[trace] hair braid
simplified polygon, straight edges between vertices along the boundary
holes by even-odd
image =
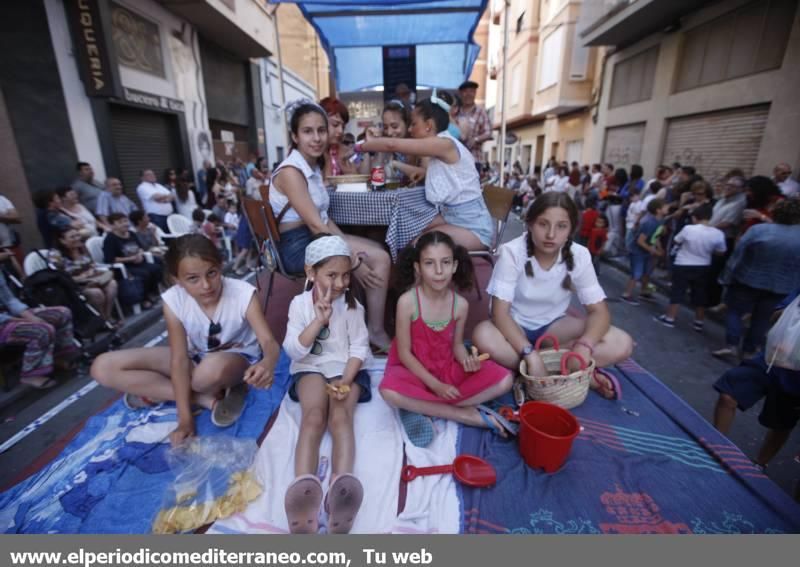
[[[567,273],[562,282],[562,288],[569,290],[572,286],[571,276],[570,273],[574,268],[574,257],[571,250],[572,241],[572,237],[570,236],[565,243],[564,247],[562,249],[562,256],[567,268]]]
[[[528,277],[533,278],[534,274],[531,259],[535,252],[535,248],[530,230],[528,230],[526,236],[526,243],[527,255],[528,259],[525,265],[525,272]]]

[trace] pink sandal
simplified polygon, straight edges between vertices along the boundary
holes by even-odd
[[[298,477],[288,487],[285,497],[285,509],[291,533],[316,534],[319,529],[319,522],[318,518],[323,496],[322,485],[315,475],[307,474]]]
[[[620,383],[617,378],[607,371],[597,368],[591,378],[591,387],[595,390],[603,397],[610,400],[622,400],[622,391]]]
[[[325,508],[329,515],[328,528],[330,534],[349,534],[363,499],[363,488],[359,480],[353,474],[345,473],[337,477],[328,490],[325,502]]]

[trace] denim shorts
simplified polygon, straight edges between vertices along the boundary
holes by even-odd
[[[235,354],[239,355],[246,360],[249,364],[251,366],[261,361],[263,357],[261,356],[255,356],[247,353],[241,352],[231,352],[231,354]],[[207,355],[213,353],[196,353],[189,358],[197,365],[199,365],[205,357]],[[217,352],[230,352],[228,351],[214,351]]]
[[[280,234],[280,241],[278,244],[278,250],[286,273],[295,274],[303,273],[305,264],[305,250],[307,246],[311,241],[312,235],[307,226],[303,225]]]
[[[746,411],[762,399],[766,399],[759,417],[759,423],[765,427],[772,429],[785,430],[794,428],[800,419],[800,397],[783,391],[777,378],[768,374],[768,366],[762,353],[750,359],[745,360],[737,367],[729,369],[713,384],[714,388],[720,393],[727,394],[736,400],[739,410]]]
[[[543,335],[547,334],[549,328],[557,321],[564,316],[555,319],[549,323],[536,329],[529,329],[521,327],[526,336],[530,342],[530,343],[535,345],[536,341]]]
[[[467,202],[455,205],[440,205],[440,212],[446,223],[466,229],[474,233],[485,246],[490,247],[492,244],[494,229],[494,223],[483,198],[481,197]]]
[[[372,396],[371,389],[371,379],[368,371],[362,369],[357,373],[353,383],[360,385],[360,390],[358,403],[365,403],[370,401]],[[311,374],[319,374],[315,372],[304,371],[293,374],[290,378],[291,385],[288,391],[289,396],[293,401],[298,402],[299,400],[297,395],[296,386],[302,377]],[[326,378],[326,383],[338,379],[342,377],[340,376],[330,378]]]
[[[638,281],[645,275],[649,274],[650,255],[645,253],[630,253],[631,277],[632,279]]]

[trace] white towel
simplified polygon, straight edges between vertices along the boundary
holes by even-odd
[[[351,533],[457,533],[459,528],[459,504],[452,475],[422,476],[408,484],[405,510],[397,517],[400,472],[403,465],[403,448],[405,443],[408,463],[419,467],[451,463],[455,457],[458,425],[440,420],[435,421],[436,433],[433,443],[424,450],[409,443],[396,411],[385,403],[378,391],[386,359],[381,358],[369,369],[372,381],[372,401],[357,405],[354,424],[356,443],[354,473],[364,486],[364,499]],[[214,523],[207,533],[288,533],[288,524],[284,507],[284,494],[294,478],[294,456],[301,418],[300,405],[286,397],[281,404],[276,420],[257,453],[253,467],[265,491],[245,511]],[[327,432],[323,438],[320,450],[320,476],[326,492],[330,481],[331,437]],[[325,513],[321,517],[321,531],[324,531]]]

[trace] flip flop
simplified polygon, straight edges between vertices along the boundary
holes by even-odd
[[[622,392],[621,385],[617,378],[609,372],[599,368],[597,368],[592,376],[591,381],[594,386],[594,388],[603,398],[611,400],[622,400]],[[605,382],[599,377],[606,378]]]
[[[347,473],[339,476],[329,488],[325,501],[325,509],[329,515],[328,527],[331,534],[346,534],[350,532],[355,518],[360,508],[363,498],[363,488],[360,482],[354,475]]]
[[[20,383],[37,390],[46,390],[56,386],[57,382],[53,378],[35,377],[30,377],[28,378],[21,378]],[[31,380],[37,380],[37,378],[42,379],[44,381],[31,382]]]
[[[427,416],[401,409],[399,411],[400,418],[410,442],[414,445],[418,447],[424,448],[430,445],[434,436],[434,430],[432,420]]]
[[[221,428],[229,427],[235,423],[241,415],[244,409],[247,392],[247,386],[242,382],[226,390],[224,398],[213,403],[211,414],[211,420],[214,425]]]
[[[131,394],[133,393],[126,393],[123,398],[123,402],[126,407],[131,410],[137,410],[155,406],[157,403],[147,397]]]
[[[497,425],[491,421],[490,416],[493,417],[502,429],[511,436],[516,436],[520,428],[508,420],[499,413],[485,405],[481,404],[476,406],[480,416],[490,431],[499,437],[503,437],[501,429],[499,429]]]
[[[306,474],[295,479],[288,488],[285,495],[285,509],[288,521],[290,533],[316,534],[319,529],[318,515],[323,496],[322,486],[318,478],[310,474]]]

